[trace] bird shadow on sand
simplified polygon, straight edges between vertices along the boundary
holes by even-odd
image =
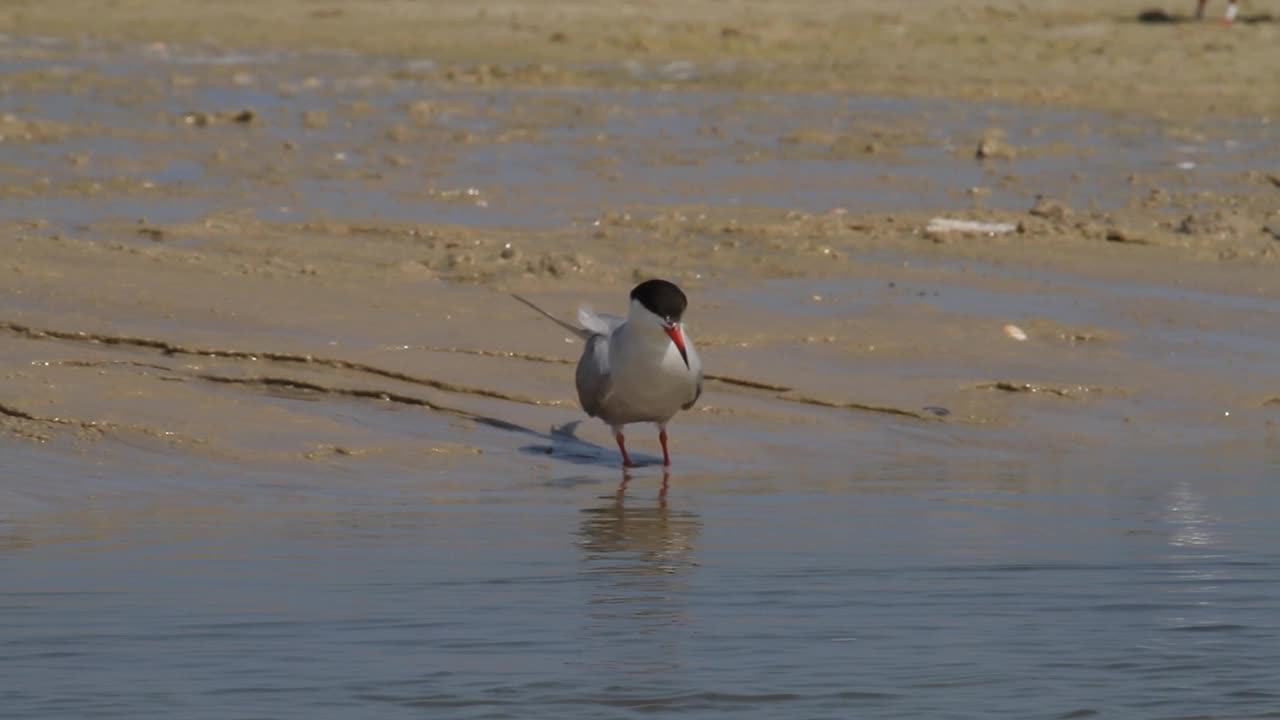
[[[633,460],[638,461],[630,468],[622,468],[620,454],[613,450],[579,438],[576,433],[582,421],[578,420],[552,427],[547,434],[519,424],[487,416],[473,415],[468,418],[478,424],[509,432],[518,433],[536,438],[541,442],[532,443],[518,448],[522,454],[533,456],[548,457],[581,466],[590,466],[622,470],[626,478],[632,471],[652,467],[663,468],[662,459],[656,456],[632,453]],[[563,483],[568,485],[594,483],[599,481],[586,478],[570,479]]]
[[[577,465],[604,467],[617,469],[621,467],[621,458],[618,452],[579,438],[576,433],[582,421],[578,420],[552,427],[551,431],[545,435],[523,428],[524,431],[535,435],[548,442],[525,445],[519,449],[523,454],[549,457]],[[661,458],[639,454],[633,452],[632,457],[635,462],[633,469],[662,465]]]
[[[1186,15],[1178,13],[1172,13],[1159,8],[1149,8],[1138,13],[1136,19],[1138,23],[1145,24],[1159,25],[1193,23],[1210,22],[1211,18],[1197,18],[1193,15]],[[1276,18],[1268,13],[1242,14],[1235,18],[1235,23],[1249,25],[1276,22]]]

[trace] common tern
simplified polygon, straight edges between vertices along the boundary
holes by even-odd
[[[612,429],[626,467],[634,467],[626,448],[622,427],[631,423],[652,422],[658,425],[665,467],[671,464],[666,427],[677,411],[690,409],[701,396],[703,381],[702,364],[682,321],[688,303],[685,294],[675,284],[665,280],[655,279],[640,283],[630,292],[630,304],[627,318],[598,313],[585,306],[578,308],[578,327],[558,318],[517,294],[513,297],[584,340],[585,347],[577,366],[575,377],[580,404],[589,416],[601,418]]]

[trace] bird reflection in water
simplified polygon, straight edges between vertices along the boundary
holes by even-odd
[[[578,542],[582,552],[582,577],[586,582],[584,641],[585,661],[598,668],[604,667],[627,673],[662,673],[681,667],[681,643],[689,634],[690,615],[685,601],[692,572],[696,569],[695,545],[702,523],[697,513],[672,510],[667,500],[668,473],[664,473],[662,487],[654,501],[627,497],[631,477],[626,474],[616,493],[600,506],[584,509]]]

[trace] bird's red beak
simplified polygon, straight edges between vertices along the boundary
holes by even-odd
[[[675,323],[663,326],[665,331],[677,348],[688,370],[689,364],[685,343],[682,332],[679,325]]]

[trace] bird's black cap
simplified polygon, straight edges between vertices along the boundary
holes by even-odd
[[[630,297],[634,300],[639,301],[641,305],[667,322],[680,322],[687,305],[687,298],[677,285],[668,281],[659,279],[652,279],[639,284],[632,290]]]

